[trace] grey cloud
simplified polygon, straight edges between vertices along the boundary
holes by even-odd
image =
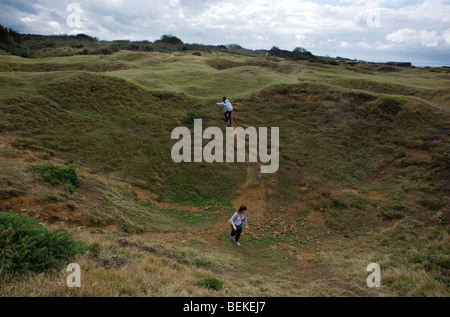
[[[7,8],[12,8],[16,11],[32,14],[37,14],[37,10],[32,6],[38,1],[18,0],[3,0],[0,4],[0,9],[5,10],[7,10]]]

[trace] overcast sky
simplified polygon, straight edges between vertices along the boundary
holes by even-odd
[[[154,41],[164,34],[176,35],[186,43],[213,44],[237,44],[250,49],[269,49],[273,46],[289,50],[302,46],[316,55],[339,56],[370,61],[409,61],[418,66],[450,65],[450,0],[396,0],[392,1],[376,0],[335,0],[302,1],[298,0],[156,0],[67,0],[0,0],[0,24],[24,33],[43,34],[74,34],[83,33],[105,40],[125,39]]]

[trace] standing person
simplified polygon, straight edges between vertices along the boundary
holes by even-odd
[[[247,208],[246,206],[241,206],[238,212],[235,212],[228,222],[231,223],[231,230],[232,230],[230,238],[232,240],[239,246],[241,246],[240,242],[239,244],[239,240],[242,230],[243,226],[243,222],[245,222],[246,226],[247,230],[248,229],[246,212]]]
[[[224,112],[225,117],[225,121],[228,122],[228,127],[231,127],[232,125],[231,115],[233,111],[233,109],[232,105],[229,100],[225,97],[223,97],[221,102],[216,103],[216,105],[221,106],[225,108],[225,114]]]

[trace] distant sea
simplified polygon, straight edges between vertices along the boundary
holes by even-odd
[[[419,63],[421,62],[416,63],[412,62],[413,66],[420,67],[437,67],[446,66],[450,67],[450,63],[441,63],[431,62],[427,62]]]
[[[434,62],[412,61],[408,60],[402,61],[397,61],[395,60],[391,62],[411,62],[413,66],[418,67],[437,67],[446,66],[450,67],[450,62]],[[378,63],[383,63],[390,62],[392,61],[372,61]]]
[[[450,67],[450,61],[425,61],[410,59],[412,60],[406,59],[402,59],[402,58],[390,60],[381,60],[366,58],[368,59],[357,59],[357,58],[354,60],[359,60],[367,62],[379,63],[396,62],[400,62],[398,63],[405,62],[410,62],[413,66],[422,68],[425,67],[440,67],[445,66]],[[352,60],[352,57],[348,59]]]

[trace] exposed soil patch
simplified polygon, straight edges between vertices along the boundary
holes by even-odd
[[[47,204],[35,199],[36,198],[26,195],[18,197],[13,197],[6,199],[0,200],[0,211],[13,211],[17,213],[25,214],[33,218],[42,220],[51,224],[61,222],[71,226],[101,226],[101,224],[96,221],[88,214],[80,210],[78,210],[75,204],[62,202],[53,204]]]
[[[318,257],[314,254],[306,251],[305,251],[298,253],[296,256],[298,261],[299,261],[307,265],[308,266],[313,266],[313,264],[312,262]]]
[[[311,223],[318,222],[323,222],[324,220],[324,212],[319,210],[318,211],[314,211],[310,213],[307,219],[307,222]]]
[[[264,215],[269,209],[267,202],[267,197],[266,188],[265,184],[261,181],[260,176],[256,174],[255,168],[250,165],[247,169],[247,178],[245,182],[241,188],[239,197],[233,201],[233,205],[236,210],[241,206],[244,205],[249,208],[247,213],[250,221],[255,224],[261,224],[265,219]]]
[[[375,192],[371,192],[367,194],[367,198],[371,199],[372,200],[377,200],[382,201],[380,200],[385,200],[386,198],[385,196],[379,193]]]

